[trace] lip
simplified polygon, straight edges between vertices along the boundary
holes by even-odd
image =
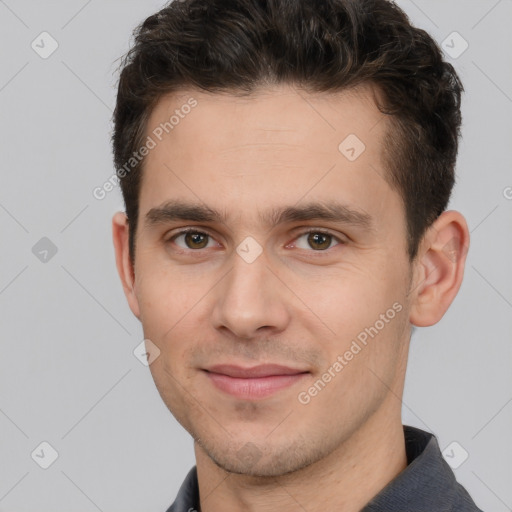
[[[291,386],[303,379],[309,372],[305,370],[292,368],[280,365],[272,364],[266,364],[248,368],[232,365],[225,364],[223,365],[217,365],[204,369],[205,374],[216,388],[239,399],[254,400],[265,398]]]

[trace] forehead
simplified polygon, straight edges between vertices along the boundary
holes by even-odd
[[[193,136],[198,137],[205,136],[200,140],[205,150],[219,151],[233,149],[241,143],[254,144],[263,142],[268,144],[302,142],[306,148],[318,147],[318,137],[324,138],[325,143],[334,143],[336,150],[341,137],[350,133],[357,135],[367,143],[378,141],[381,130],[375,130],[370,139],[369,134],[384,117],[376,107],[374,96],[379,93],[376,88],[368,85],[332,93],[308,93],[294,86],[281,84],[277,86],[257,89],[249,95],[240,95],[232,92],[212,93],[194,90],[182,90],[161,97],[152,112],[145,131],[159,140],[172,139],[177,145]]]
[[[153,110],[146,127],[146,136],[154,145],[145,159],[140,199],[141,214],[170,199],[178,199],[196,203],[200,202],[218,210],[229,210],[239,218],[255,212],[254,221],[261,218],[261,210],[268,206],[290,206],[302,200],[334,200],[357,206],[360,211],[378,215],[389,201],[398,201],[398,196],[383,178],[385,173],[382,157],[382,141],[389,124],[375,105],[373,90],[368,87],[332,93],[307,93],[293,86],[283,86],[260,89],[249,96],[243,97],[227,93],[215,94],[192,90],[184,90],[162,97]]]

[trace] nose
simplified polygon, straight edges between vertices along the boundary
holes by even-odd
[[[286,300],[287,289],[276,275],[275,271],[271,271],[268,266],[268,261],[264,252],[254,261],[249,263],[237,254],[233,254],[233,267],[215,289],[216,296],[212,314],[212,320],[216,329],[228,330],[238,338],[248,339],[259,337],[266,331],[271,335],[285,330],[290,320],[290,305]]]

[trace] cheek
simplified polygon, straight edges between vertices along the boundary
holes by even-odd
[[[184,315],[189,312],[205,292],[206,286],[205,281],[190,273],[185,273],[180,269],[161,262],[157,256],[150,258],[148,254],[144,254],[145,258],[140,259],[136,283],[137,295],[143,318],[147,318],[147,324],[160,326],[171,325]]]
[[[169,278],[160,276],[153,273],[149,278],[142,277],[137,288],[137,294],[141,315],[141,321],[144,333],[144,337],[149,339],[157,345],[165,361],[179,359],[181,350],[179,340],[184,338],[181,334],[186,327],[195,302],[195,294],[189,290],[187,294],[179,287],[175,286]]]
[[[321,320],[333,331],[333,335],[339,340],[355,334],[357,330],[366,327],[369,322],[373,322],[378,319],[378,315],[386,310],[393,302],[389,287],[375,272],[356,271],[352,270],[342,271],[325,276],[315,281],[315,286],[311,286],[311,282],[303,282],[304,290],[302,294],[305,302],[315,314],[317,319]]]
[[[371,272],[347,272],[338,276],[331,275],[329,279],[316,282],[321,286],[308,296],[308,303],[315,315],[310,318],[328,335],[322,342],[322,347],[329,365],[334,363],[338,356],[347,355],[348,366],[364,370],[363,366],[379,367],[379,365],[388,366],[393,359],[403,338],[403,330],[406,307],[404,303],[405,285],[403,274],[392,268],[377,270],[378,266],[373,266]],[[309,331],[314,328],[310,324]],[[329,330],[323,329],[326,325]]]

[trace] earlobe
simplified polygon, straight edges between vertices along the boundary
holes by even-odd
[[[112,232],[117,270],[121,280],[124,292],[131,310],[136,317],[140,320],[140,310],[136,290],[134,269],[130,259],[129,250],[129,228],[127,216],[124,212],[116,212],[112,219]]]
[[[417,260],[415,264],[414,281],[411,296],[410,322],[414,325],[421,327],[433,325],[442,318],[457,294],[462,282],[466,257],[469,246],[469,231],[464,217],[458,211],[444,211],[427,231],[420,246]]]

